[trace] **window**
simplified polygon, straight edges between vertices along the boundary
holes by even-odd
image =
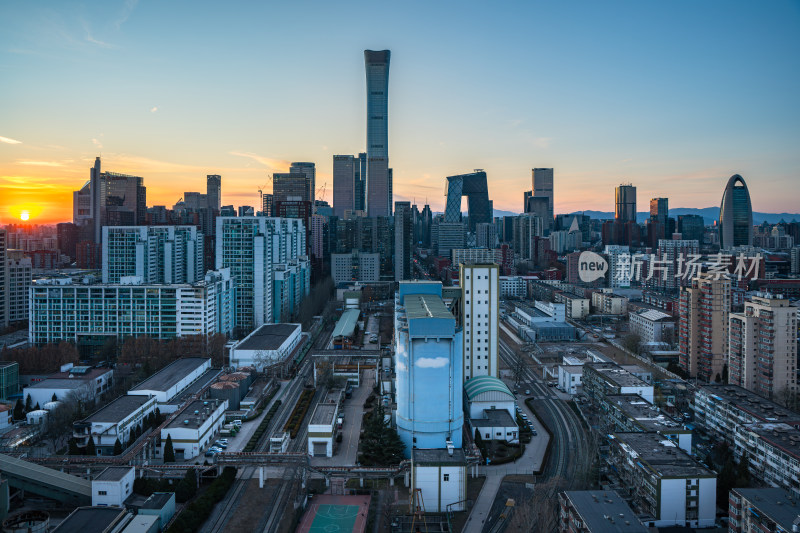
[[[448,482],[449,480],[449,474],[443,474],[443,480],[444,482]]]
[[[107,491],[98,491],[98,495],[100,496],[104,496],[107,495]]]

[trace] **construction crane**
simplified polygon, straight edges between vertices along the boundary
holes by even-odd
[[[324,202],[325,200],[327,183],[326,181],[321,187],[317,189],[316,194],[317,199],[322,199]]]
[[[273,181],[272,175],[268,173],[267,180],[265,184],[258,188],[258,190],[260,197],[260,201],[259,206],[263,211],[263,189],[266,189],[267,184],[268,184]]]

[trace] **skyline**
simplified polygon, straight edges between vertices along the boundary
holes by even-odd
[[[34,224],[72,220],[72,192],[86,183],[95,155],[102,155],[104,169],[144,177],[149,205],[172,205],[187,191],[204,191],[206,174],[222,174],[223,204],[258,206],[258,190],[268,182],[267,173],[286,172],[291,161],[313,161],[317,167],[317,189],[326,184],[326,200],[332,204],[332,155],[366,151],[366,91],[362,50],[392,50],[389,108],[390,165],[394,170],[394,201],[427,201],[435,211],[444,211],[446,177],[482,168],[487,172],[490,197],[497,209],[520,212],[533,167],[554,167],[555,213],[614,209],[614,186],[629,182],[636,186],[642,206],[651,197],[669,197],[671,208],[719,206],[728,177],[740,173],[750,186],[754,211],[795,212],[800,204],[798,169],[800,68],[791,53],[800,47],[800,9],[796,3],[771,3],[768,11],[746,3],[673,4],[661,6],[615,3],[611,10],[585,3],[572,12],[561,6],[538,5],[498,10],[472,3],[459,10],[416,4],[417,10],[386,5],[356,11],[321,4],[310,10],[285,6],[224,9],[213,4],[186,14],[177,7],[128,3],[94,4],[90,12],[79,4],[5,5],[0,8],[0,69],[5,81],[0,106],[0,224],[14,223],[25,208]],[[365,18],[355,32],[342,24],[355,11]],[[292,40],[294,25],[303,24],[304,40]],[[267,31],[260,24],[264,17],[276,21]],[[437,19],[448,16],[453,23],[439,27]],[[180,15],[183,24],[173,27],[168,21]]]

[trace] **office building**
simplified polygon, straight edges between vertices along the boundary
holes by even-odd
[[[657,221],[665,227],[667,226],[668,212],[668,198],[652,198],[650,201],[650,218]]]
[[[6,272],[7,252],[7,240],[8,232],[4,229],[0,229],[0,331],[4,330],[9,325],[9,291]]]
[[[478,376],[488,376],[499,377],[498,340],[499,314],[499,266],[493,263],[461,263],[460,268],[460,280],[462,309],[463,339],[462,351],[464,368],[463,375],[465,380]]]
[[[29,300],[29,291],[32,281],[32,261],[30,257],[26,257],[21,251],[15,250],[10,250],[7,254],[5,277],[6,276],[7,319],[9,323],[23,322],[28,320]]]
[[[494,249],[497,244],[497,231],[494,223],[477,223],[475,230],[475,243],[477,247]]]
[[[462,221],[461,203],[463,195],[467,197],[468,217],[468,227],[470,232],[474,233],[477,224],[484,223],[489,224],[493,222],[493,209],[488,194],[487,174],[483,171],[476,171],[472,173],[447,177],[447,197],[444,217],[445,223],[458,223]]]
[[[699,215],[678,215],[678,232],[681,233],[681,238],[685,240],[696,240],[699,244],[703,244],[705,226],[703,217]]]
[[[292,162],[288,173],[303,177],[307,191],[303,196],[303,201],[310,202],[313,207],[316,197],[316,179],[315,181],[316,172],[315,163],[311,162]]]
[[[91,238],[94,234],[94,227],[92,222],[93,218],[92,212],[93,204],[93,197],[91,193],[91,180],[85,183],[79,190],[73,192],[73,224],[78,227],[89,226],[89,232],[87,236]]]
[[[645,525],[652,527],[684,526],[696,528],[713,527],[716,519],[716,474],[698,463],[672,441],[656,433],[646,432],[620,433],[609,434],[608,463],[619,478],[618,486],[622,496],[630,499],[632,507]]]
[[[627,314],[628,298],[615,294],[612,289],[605,288],[591,293],[591,305],[595,313],[611,315],[623,315]]]
[[[273,322],[288,322],[295,317],[303,298],[310,292],[310,266],[307,259],[295,259],[285,263],[279,263],[273,264],[273,294],[272,301],[273,305],[272,314]]]
[[[30,290],[29,342],[38,345],[68,341],[87,346],[102,347],[110,336],[120,343],[127,338],[145,335],[159,339],[167,339],[192,335],[231,334],[234,328],[234,282],[229,269],[208,272],[202,281],[169,285],[144,283],[137,277],[122,278],[118,284],[75,283],[70,279],[43,279],[34,281]]]
[[[66,222],[68,223],[57,223],[57,246],[60,253],[66,255],[73,261],[76,257],[76,248],[79,237],[79,228],[73,223]]]
[[[355,250],[353,252],[342,254],[331,254],[331,273],[335,284],[348,283],[353,281],[366,282],[376,282],[380,281],[380,254],[376,253],[362,252]]]
[[[410,202],[395,202],[394,227],[394,265],[395,281],[401,281],[413,278],[412,268],[413,246],[413,224],[411,206]]]
[[[680,294],[680,313],[678,343],[680,355],[680,366],[691,377],[696,377],[704,382],[718,381],[717,377],[721,378],[728,355],[728,339],[729,317],[731,305],[731,281],[722,277],[715,279],[715,274],[702,274],[692,279],[691,287],[683,288]]]
[[[207,194],[206,192],[207,207],[212,208],[218,215],[221,208],[221,175],[207,175]]]
[[[93,227],[94,243],[101,244],[102,226],[120,226],[143,225],[147,223],[146,189],[142,177],[128,175],[111,172],[101,172],[101,157],[97,157],[94,165],[90,170],[89,192],[91,199],[91,214]],[[78,211],[80,212],[85,208],[81,204],[83,189],[73,197],[79,201]]]
[[[344,218],[345,211],[355,209],[357,160],[353,155],[333,155],[333,203],[334,215],[340,218]]]
[[[559,512],[558,533],[646,533],[650,530],[643,525],[626,501],[620,497],[616,491],[610,490],[588,490],[584,491],[565,491],[559,493]]]
[[[366,158],[367,168],[365,192],[366,202],[365,209],[369,217],[390,216],[392,203],[391,178],[389,166],[388,137],[388,89],[390,58],[390,50],[376,51],[364,50],[367,93],[367,145]]]
[[[152,284],[192,283],[203,279],[204,238],[195,226],[136,226],[116,227],[104,226],[102,230],[102,283],[119,283],[123,277],[138,276],[143,283]]]
[[[460,222],[441,222],[434,224],[437,234],[437,255],[441,257],[448,257],[453,249],[463,249],[466,237],[465,232],[465,225]]]
[[[753,246],[753,218],[752,207],[748,188],[742,177],[736,173],[728,181],[723,194],[720,210],[719,231],[720,248],[724,250],[738,246]]]
[[[273,173],[273,205],[280,202],[291,201],[310,202],[309,197],[309,188],[308,177],[306,173],[296,171],[287,173]]]
[[[396,422],[399,435],[406,447],[405,456],[409,457],[415,448],[445,449],[450,445],[461,449],[463,420],[462,331],[457,328],[455,318],[442,301],[442,284],[433,282],[400,282],[395,304],[394,325],[396,384]]]
[[[794,397],[798,393],[797,374],[797,320],[798,308],[791,305],[788,299],[766,293],[758,293],[744,303],[744,312],[730,314],[728,356],[728,382],[742,387],[767,398],[782,399]]]
[[[733,435],[733,452],[737,462],[747,460],[749,471],[752,477],[764,484],[784,489],[794,498],[800,498],[800,447],[800,430],[785,423],[769,422],[738,426]]]
[[[554,225],[554,185],[553,168],[534,168],[532,171],[532,188],[533,198],[547,198],[548,202],[547,211],[547,216],[543,218],[544,228],[548,232],[552,230]]]
[[[800,525],[800,504],[794,496],[788,498],[785,489],[769,487],[765,488],[731,488],[729,495],[728,516],[729,520],[728,529],[729,533],[790,533],[796,531]]]
[[[636,223],[636,187],[629,184],[622,184],[615,188],[615,222],[623,224],[630,222]]]
[[[306,232],[302,220],[294,219],[259,217],[217,217],[216,264],[218,268],[230,268],[232,277],[236,284],[236,326],[245,335],[257,327],[275,321],[273,315],[273,274],[275,265],[297,260],[307,278],[308,264],[306,253]],[[310,289],[306,283],[306,291]]]

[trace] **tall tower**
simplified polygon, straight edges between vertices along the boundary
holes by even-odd
[[[413,244],[412,239],[412,213],[410,201],[400,201],[395,204],[394,224],[395,248],[394,252],[395,256],[394,265],[395,277],[395,281],[401,281],[411,279],[411,253]]]
[[[681,368],[691,377],[696,377],[705,382],[715,381],[718,373],[721,377],[728,356],[729,328],[729,316],[731,305],[731,281],[723,277],[716,279],[715,275],[706,273],[693,278],[692,286],[682,290],[680,296],[679,348]]]
[[[532,171],[532,189],[533,197],[544,197],[548,198],[548,215],[546,220],[544,220],[544,229],[549,232],[553,228],[554,222],[554,185],[553,168],[534,168]]]
[[[315,178],[316,172],[315,163],[311,162],[292,162],[290,168],[290,174],[303,175],[305,179],[306,186],[308,190],[305,201],[310,201],[313,207],[316,193],[315,182]]]
[[[652,198],[650,201],[650,215],[651,219],[655,219],[666,227],[668,215],[668,198]]]
[[[364,50],[367,91],[367,165],[366,188],[366,208],[368,216],[372,217],[381,216],[389,216],[391,209],[391,192],[389,184],[388,149],[388,88],[390,57],[390,50],[376,51]]]
[[[95,164],[90,170],[90,181],[91,207],[93,230],[93,237],[96,244],[100,244],[102,235],[101,233],[102,229],[105,207],[105,198],[106,194],[104,181],[101,175],[101,162],[100,157],[96,157]]]
[[[463,334],[463,375],[465,380],[479,376],[492,376],[499,379],[498,343],[499,311],[499,268],[497,264],[485,264],[469,263],[459,265],[460,274]]]
[[[9,290],[6,276],[7,234],[7,230],[3,229],[0,229],[0,329],[4,329],[8,326],[9,302]]]
[[[753,246],[753,219],[750,195],[746,184],[740,175],[736,174],[729,179],[723,194],[720,210],[720,248],[725,249],[737,246]]]
[[[621,223],[636,222],[636,187],[629,184],[623,185],[618,186],[615,190],[615,221]]]
[[[221,207],[221,175],[207,175],[207,195],[206,195],[208,207],[214,210],[218,214]]]
[[[356,172],[357,161],[353,155],[333,155],[333,205],[334,215],[343,219],[345,211],[355,209],[356,191]]]

